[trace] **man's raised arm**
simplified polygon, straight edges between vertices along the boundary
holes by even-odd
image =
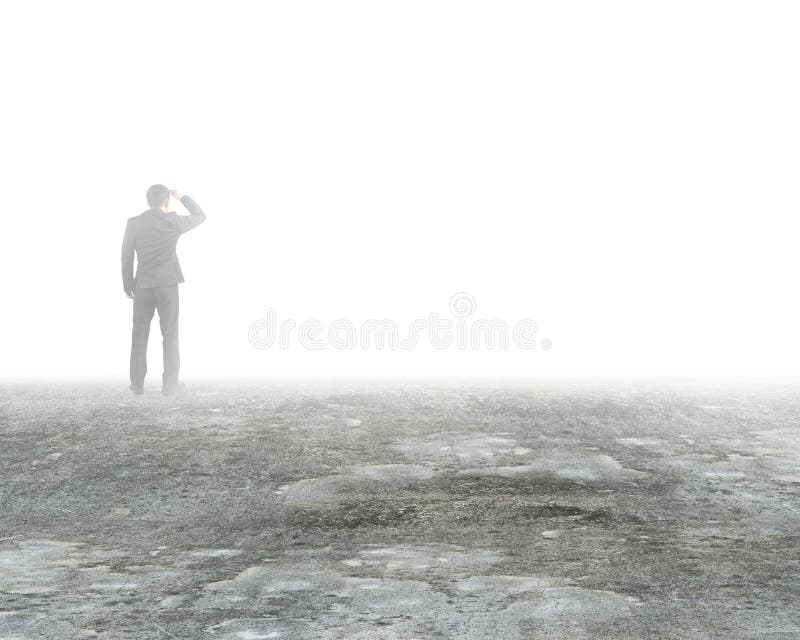
[[[196,202],[189,196],[173,190],[169,193],[179,199],[182,204],[186,207],[190,215],[186,216],[177,215],[177,217],[180,233],[184,233],[194,228],[206,220],[206,215]]]
[[[123,285],[124,291],[129,297],[133,298],[134,280],[134,275],[133,266],[134,260],[135,238],[131,226],[130,220],[128,220],[122,244],[121,258],[121,262]]]

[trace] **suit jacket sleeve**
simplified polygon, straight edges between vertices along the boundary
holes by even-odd
[[[194,228],[206,220],[206,214],[193,199],[186,195],[181,198],[181,202],[186,207],[190,215],[186,216],[176,216],[181,234],[186,232]]]
[[[135,238],[134,233],[131,227],[131,221],[128,220],[122,244],[121,260],[123,287],[126,294],[132,293],[134,286],[134,274],[133,270],[135,243]]]

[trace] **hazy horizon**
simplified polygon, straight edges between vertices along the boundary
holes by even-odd
[[[13,227],[0,258],[7,297],[0,341],[0,377],[126,376],[130,346],[131,302],[123,294],[119,263],[125,220],[146,210],[145,189],[157,182],[191,195],[209,218],[177,245],[187,283],[181,286],[181,352],[183,376],[330,377],[354,376],[689,377],[800,379],[800,302],[797,289],[799,91],[794,81],[800,45],[795,33],[800,11],[792,3],[534,4],[404,3],[401,7],[356,3],[250,6],[234,3],[218,9],[180,2],[123,7],[83,2],[66,5],[19,4],[5,10],[0,48],[9,60],[2,130],[5,214]],[[401,329],[434,313],[448,318],[449,300],[463,291],[477,302],[469,320],[534,321],[552,349],[360,349],[255,348],[248,338],[249,327],[273,309],[279,320],[361,323],[388,318]],[[161,338],[154,320],[149,354],[150,381],[160,376]]]

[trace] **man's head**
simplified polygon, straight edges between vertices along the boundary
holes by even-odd
[[[161,184],[153,184],[148,190],[146,195],[148,204],[151,208],[164,208],[169,204],[170,191],[167,187]]]

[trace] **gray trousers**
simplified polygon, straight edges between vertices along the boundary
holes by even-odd
[[[177,387],[180,364],[178,337],[178,324],[179,306],[178,283],[170,286],[147,288],[138,288],[134,289],[133,312],[133,324],[130,363],[130,380],[133,387],[142,387],[147,370],[146,354],[151,322],[155,311],[158,311],[160,327],[163,339],[163,364],[162,389],[170,391]]]

